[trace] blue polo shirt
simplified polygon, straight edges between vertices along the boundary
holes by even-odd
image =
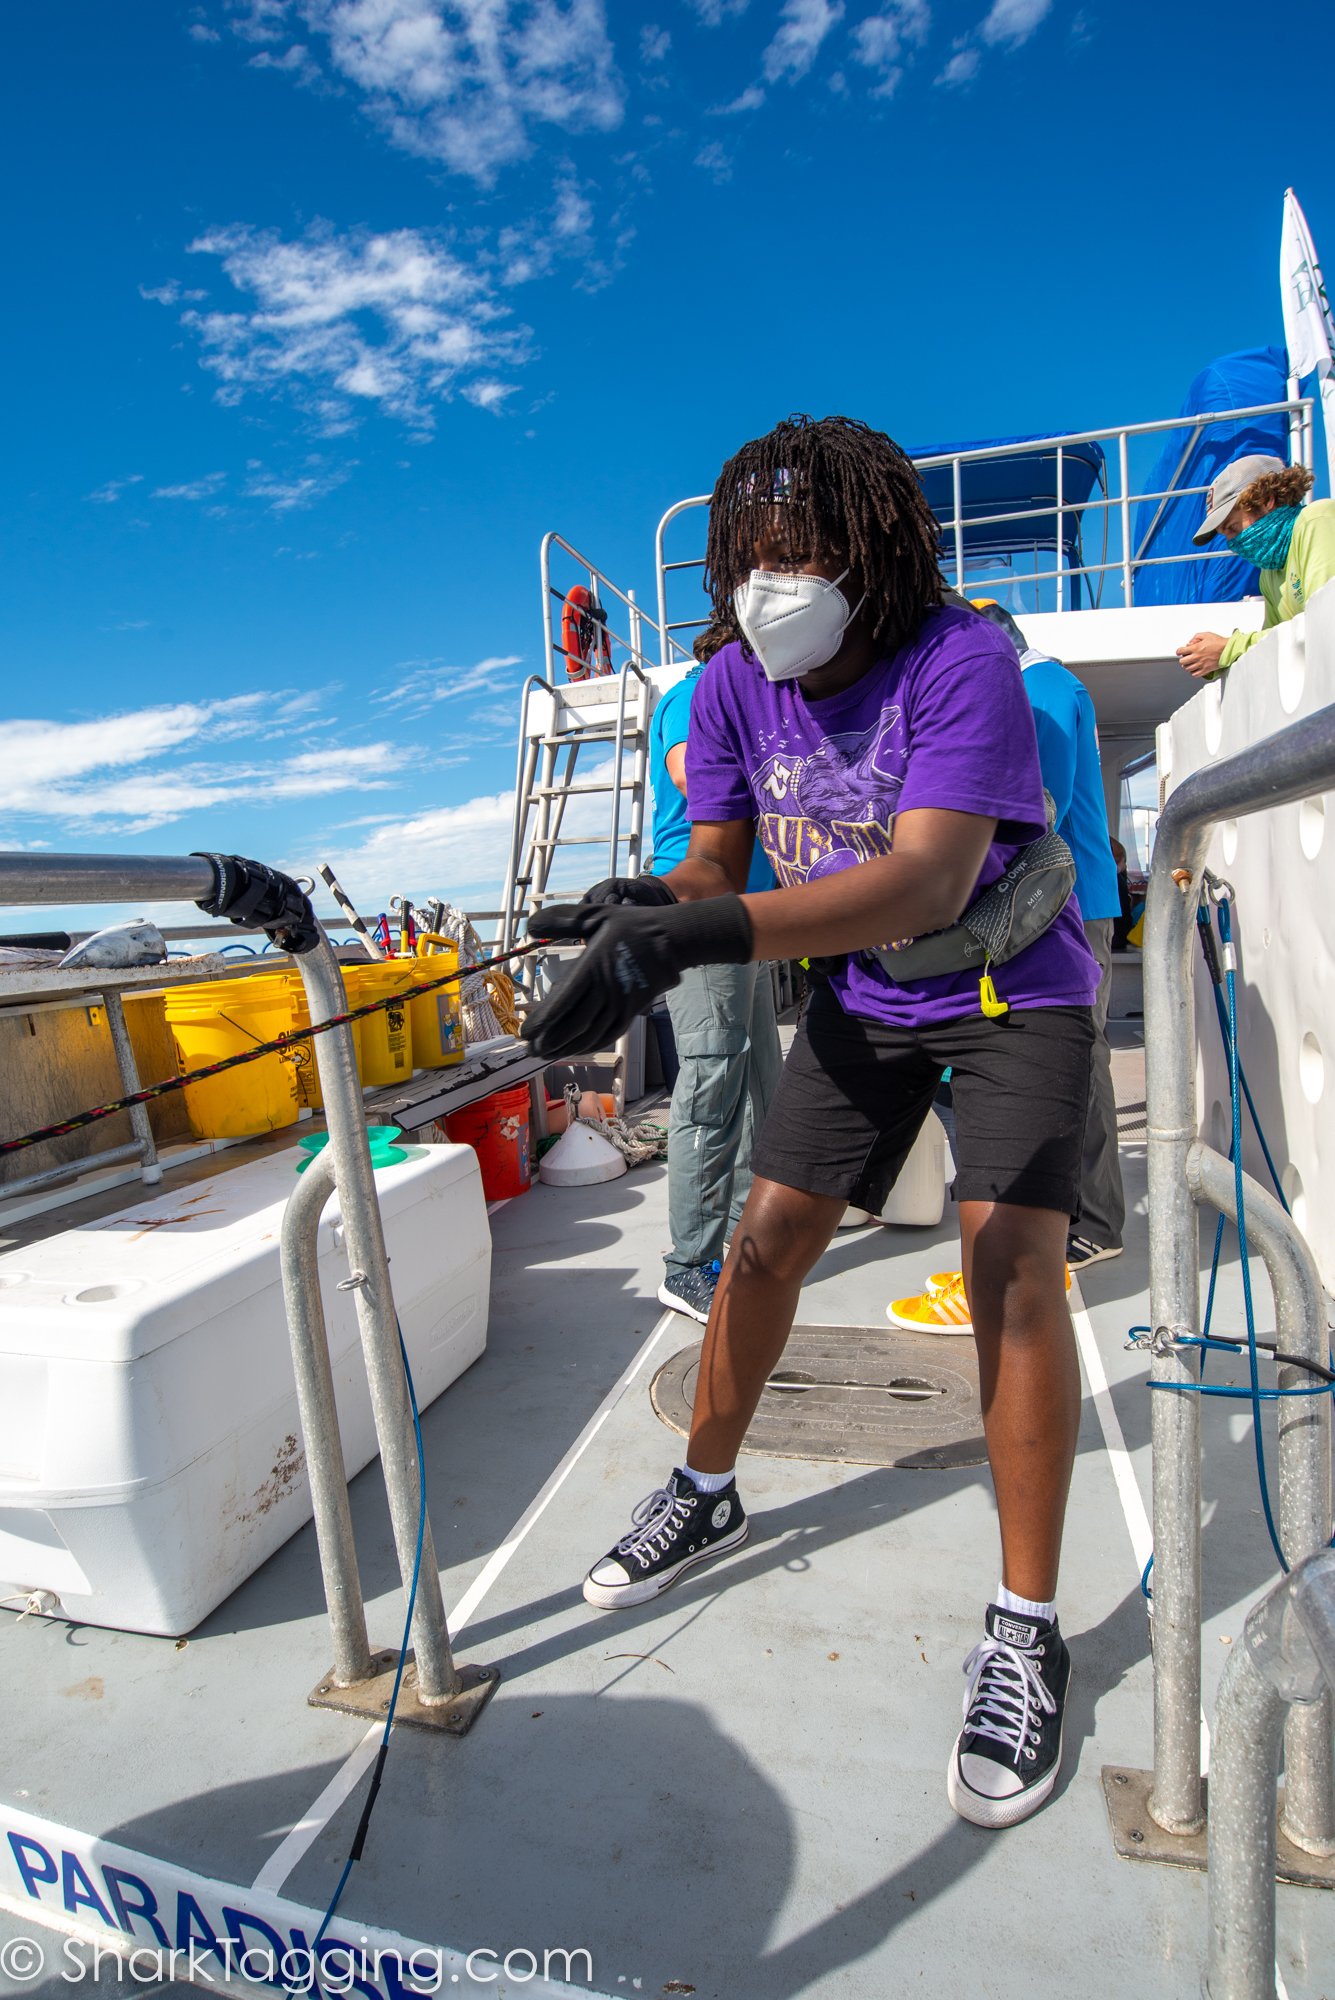
[[[687,741],[692,695],[704,668],[698,664],[659,699],[650,723],[650,769],[653,798],[653,871],[661,875],[685,859],[691,826],[686,799],[673,782],[666,767],[667,752]],[[775,877],[758,840],[754,849],[746,886],[750,893],[774,888]]]
[[[1083,918],[1091,922],[1121,915],[1116,863],[1111,850],[1093,702],[1086,688],[1064,665],[1030,650],[1021,657],[1024,684],[1033,713],[1043,784],[1056,803],[1056,830],[1072,850],[1076,869],[1075,895]]]

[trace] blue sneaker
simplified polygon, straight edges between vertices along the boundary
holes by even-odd
[[[702,1266],[668,1273],[658,1291],[658,1300],[670,1309],[686,1314],[702,1324],[707,1323],[722,1265],[717,1259]]]

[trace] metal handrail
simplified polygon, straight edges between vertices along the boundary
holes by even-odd
[[[1276,1312],[1276,1346],[1280,1351],[1324,1368],[1330,1354],[1323,1291],[1312,1253],[1275,1196],[1244,1173],[1246,1226],[1269,1275]],[[1281,1405],[1278,1428],[1279,1535],[1291,1565],[1328,1547],[1331,1530],[1331,1399],[1325,1394],[1290,1399]],[[1331,1753],[1332,1706],[1328,1695],[1291,1715],[1287,1730],[1283,1830],[1294,1845],[1322,1857],[1335,1851],[1335,1768]],[[1234,1163],[1199,1142],[1188,1153],[1187,1176],[1194,1200],[1218,1210],[1237,1227]],[[1310,1389],[1319,1378],[1301,1367],[1279,1364],[1276,1385],[1282,1390]]]
[[[1251,1609],[1224,1669],[1216,1713],[1208,1850],[1208,1938],[1203,1992],[1209,2000],[1275,2000],[1277,1990],[1275,1905],[1276,1831],[1274,1800],[1281,1738],[1300,1716],[1329,1710],[1332,1681],[1332,1618],[1335,1613],[1335,1552],[1327,1551],[1308,1557]]]
[[[551,682],[534,673],[526,678],[521,691],[521,710],[516,759],[516,772],[510,855],[507,870],[502,929],[502,950],[508,952],[514,943],[515,893],[520,873],[520,853],[526,816],[525,803],[531,783],[530,765],[536,770],[537,744],[531,746],[528,731],[529,704],[533,691],[540,688],[546,695],[553,692]]]
[[[1132,490],[1129,460],[1129,441],[1178,430],[1191,432],[1177,467],[1179,472],[1193,446],[1211,425],[1285,413],[1289,419],[1291,456],[1310,469],[1313,455],[1313,398],[1292,396],[1275,402],[1133,424],[1057,434],[1029,440],[922,455],[913,461],[919,472],[952,468],[952,514],[940,521],[943,542],[950,548],[956,585],[962,588],[971,564],[964,546],[966,530],[1032,520],[1057,521],[1055,567],[1025,571],[1022,576],[997,579],[984,574],[1000,558],[991,554],[977,557],[973,580],[1036,585],[1079,577],[1121,576],[1124,604],[1134,604],[1134,573],[1141,568],[1170,563],[1203,563],[1227,559],[1227,552],[1216,550],[1162,558],[1143,555],[1169,501],[1206,492],[1204,486],[1178,487],[1175,478],[1166,489]],[[963,477],[966,466],[1047,451],[1057,455],[1057,495],[1035,507],[964,518]],[[670,573],[704,567],[703,557],[666,561],[665,533],[680,514],[709,505],[711,495],[694,495],[671,506],[657,524],[655,551],[661,665],[672,665],[674,654],[689,657],[671,634],[701,627],[704,619],[669,619],[666,584]],[[1062,562],[1061,523],[1067,513],[1079,516],[1087,511],[1119,516],[1123,552],[1114,558],[1075,566]],[[1065,498],[1066,453],[1082,444],[1115,443],[1119,476],[1119,492],[1078,502]],[[1131,509],[1149,502],[1157,503],[1155,517],[1133,553]]]
[[[622,768],[625,745],[626,691],[632,672],[639,683],[643,693],[648,691],[647,677],[633,659],[628,659],[625,671],[618,677],[619,681],[612,778],[611,827],[609,850],[609,876],[618,874],[619,829],[622,787]],[[639,828],[633,825],[628,838],[633,845]],[[632,855],[629,859],[638,860],[638,856]],[[630,873],[639,873],[636,866]]]
[[[346,1023],[315,1038],[334,1184],[340,1201],[353,1292],[402,1581],[407,1593],[417,1564],[419,1507],[417,1452],[351,1029]],[[207,856],[105,856],[0,854],[0,901],[35,905],[178,901],[200,904],[215,895],[216,870]],[[429,1519],[421,1521],[422,1555],[413,1623],[417,1696],[424,1707],[443,1709],[464,1691],[453,1661]],[[321,929],[316,945],[297,959],[312,1027],[347,1010],[341,971],[332,947]],[[307,1460],[341,1454],[335,1419],[334,1433],[307,1436]],[[345,1665],[356,1656],[355,1637],[340,1653]],[[338,1625],[346,1639],[350,1628],[344,1619]]]
[[[554,547],[561,549],[588,574],[591,589],[598,588],[608,593],[627,608],[629,635],[623,638],[608,622],[608,638],[627,653],[627,663],[643,661],[641,633],[643,614],[633,591],[624,591],[592,561],[556,531],[548,531],[540,546],[540,569],[546,682],[549,687],[557,686],[555,661],[558,654],[570,664],[565,649],[556,642],[551,619],[551,600],[564,601],[564,594],[551,582],[551,552]]]
[[[1199,1254],[1197,1209],[1188,1174],[1189,1155],[1196,1141],[1192,961],[1197,905],[1208,844],[1215,824],[1335,788],[1335,705],[1331,705],[1219,763],[1196,771],[1171,793],[1160,816],[1147,894],[1144,958],[1144,989],[1150,1257],[1151,1380],[1169,1388],[1152,1396],[1154,1595],[1154,1777],[1150,1808],[1155,1821],[1171,1834],[1196,1833],[1203,1822],[1199,1717],[1201,1684],[1200,1415],[1192,1341],[1199,1335]]]

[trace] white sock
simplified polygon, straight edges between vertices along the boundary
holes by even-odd
[[[1042,1602],[1027,1599],[1011,1591],[1002,1582],[998,1587],[995,1601],[999,1608],[1011,1614],[1043,1619],[1053,1623],[1056,1619],[1055,1601]]]
[[[707,1473],[695,1471],[689,1464],[683,1464],[682,1469],[691,1480],[699,1493],[708,1495],[722,1490],[731,1483],[735,1475],[735,1469],[721,1473]]]

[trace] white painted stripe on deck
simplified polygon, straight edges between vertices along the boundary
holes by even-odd
[[[451,1638],[455,1642],[482,1602],[627,1392],[665,1331],[679,1316],[665,1309],[650,1334],[530,1504],[447,1617]],[[253,1890],[276,1894],[316,1839],[373,1764],[384,1725],[372,1725],[306,1813],[275,1850],[252,1883]]]
[[[1113,1400],[1094,1330],[1076,1280],[1073,1275],[1070,1297],[1070,1308],[1081,1359],[1098,1418],[1139,1572],[1142,1577],[1153,1550],[1151,1527]]]
[[[1078,1279],[1073,1276],[1070,1298],[1070,1310],[1085,1375],[1095,1407],[1136,1562],[1138,1579],[1142,1579],[1153,1550],[1152,1530],[1115,1407],[1092,1323],[1080,1292]],[[1210,1744],[1209,1727],[1203,1712],[1201,1718],[1201,1766],[1203,1773],[1208,1771]]]

